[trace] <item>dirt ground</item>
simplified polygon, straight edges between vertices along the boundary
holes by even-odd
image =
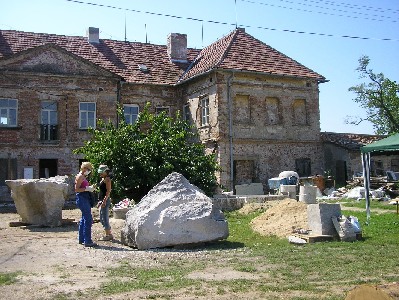
[[[94,220],[92,236],[94,241],[100,246],[96,248],[86,248],[82,245],[78,244],[77,235],[80,212],[77,208],[63,210],[63,227],[47,228],[31,226],[9,226],[19,221],[19,215],[14,211],[0,209],[0,273],[20,272],[17,283],[0,286],[0,299],[30,299],[152,299],[153,291],[137,291],[104,297],[88,296],[93,294],[89,290],[99,288],[100,284],[110,280],[106,273],[109,268],[118,266],[123,261],[133,262],[136,267],[152,266],[166,264],[171,260],[208,261],[209,251],[192,251],[173,249],[164,249],[141,251],[123,245],[120,241],[120,231],[124,224],[124,220],[109,218],[115,238],[112,242],[99,241],[103,234],[102,226],[98,221],[98,211],[93,209]],[[193,279],[221,280],[248,279],[249,273],[241,272],[225,267],[214,266],[214,267],[201,272],[194,272],[188,276]],[[172,299],[209,299],[209,297],[194,297],[183,295],[177,291]],[[231,295],[223,295],[218,299],[242,299],[231,297]]]
[[[133,262],[135,266],[161,266],[173,260],[178,261],[209,261],[209,251],[192,251],[173,249],[163,249],[147,251],[140,251],[120,244],[120,231],[124,224],[124,220],[111,218],[110,222],[114,232],[115,240],[111,242],[99,241],[103,233],[101,225],[98,221],[98,212],[93,209],[95,222],[93,226],[93,238],[100,246],[96,248],[86,248],[78,244],[77,238],[78,222],[80,218],[80,212],[77,208],[63,209],[63,215],[64,225],[56,228],[43,228],[32,226],[21,226],[11,227],[10,223],[19,221],[19,215],[11,209],[0,209],[0,273],[19,272],[18,281],[10,285],[0,286],[0,299],[106,299],[155,299],[153,292],[143,290],[109,296],[96,297],[90,290],[98,289],[101,284],[110,280],[106,273],[109,268],[118,266],[123,261]],[[245,272],[240,272],[228,267],[227,261],[236,255],[246,254],[237,254],[236,250],[227,250],[221,256],[221,262],[202,271],[189,274],[189,278],[205,280],[233,280],[237,279],[262,280],[258,275]],[[217,295],[218,299],[258,299],[257,294],[249,292],[244,295],[230,294]],[[206,296],[185,295],[177,290],[171,299],[210,299],[210,295],[216,295],[212,289]],[[303,298],[307,295],[296,295]],[[279,297],[269,299],[283,299]]]

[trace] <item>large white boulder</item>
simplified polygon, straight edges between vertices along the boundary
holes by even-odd
[[[47,226],[53,227],[62,225],[62,210],[65,200],[68,196],[68,176],[58,176],[45,179],[46,178],[37,179],[6,180],[6,184],[11,188],[11,196],[14,200],[17,211],[20,216],[22,222],[34,225]]]
[[[228,237],[228,224],[222,212],[212,204],[212,200],[203,193],[200,189],[193,185],[182,175],[178,173],[172,173],[166,177],[157,185],[135,206],[127,212],[124,227],[121,232],[121,239],[123,244],[141,249],[159,248],[169,246],[189,244],[213,241],[224,239]]]

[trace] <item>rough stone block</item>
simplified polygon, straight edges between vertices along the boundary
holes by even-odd
[[[331,218],[334,216],[341,216],[341,209],[340,204],[318,203],[320,204],[310,204],[307,206],[308,222],[309,229],[312,231],[312,234],[321,235],[337,235],[337,232],[335,228]]]
[[[34,225],[47,226],[53,227],[62,225],[62,210],[65,200],[68,196],[68,176],[56,176],[56,177],[37,179],[6,180],[6,184],[11,188],[11,195],[15,203],[17,211],[21,218],[22,222]]]
[[[161,247],[200,243],[224,239],[228,237],[228,224],[222,212],[214,206],[210,198],[205,195],[202,191],[192,184],[182,175],[178,173],[171,173],[152,189],[140,202],[127,212],[126,216],[125,225],[121,232],[121,240],[123,244],[140,249],[161,248]]]

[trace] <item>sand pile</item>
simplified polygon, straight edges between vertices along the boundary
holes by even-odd
[[[307,210],[307,204],[303,202],[298,202],[292,199],[283,199],[281,202],[270,208],[267,211],[251,221],[251,226],[253,230],[265,236],[268,235],[274,235],[280,237],[286,237],[292,234],[293,229],[308,229]]]

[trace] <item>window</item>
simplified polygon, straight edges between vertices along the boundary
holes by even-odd
[[[311,174],[311,162],[310,158],[302,158],[298,159],[295,159],[296,172],[297,172],[300,177],[304,177],[312,175]]]
[[[168,116],[170,115],[170,108],[168,107],[156,107],[156,115],[158,115],[162,113],[163,112],[165,112],[165,115]]]
[[[79,129],[83,129],[94,128],[96,127],[96,103],[92,102],[81,102],[79,105]]]
[[[305,125],[307,124],[306,107],[306,101],[303,99],[295,99],[293,105],[293,124],[296,125]]]
[[[6,180],[13,180],[17,179],[17,159],[15,158],[0,158],[0,186],[6,186],[5,181]]]
[[[249,124],[250,122],[251,111],[250,110],[250,96],[248,95],[236,95],[235,99],[234,100],[234,119],[237,123],[244,124]]]
[[[125,121],[128,124],[134,124],[138,117],[139,111],[139,106],[137,105],[129,104],[125,104],[124,106],[123,104],[123,109]]]
[[[209,98],[207,97],[201,99],[201,125],[204,126],[209,124]]]
[[[40,136],[41,140],[57,140],[58,138],[58,120],[57,103],[53,101],[43,101],[41,104],[41,124],[40,126],[41,132]]]
[[[187,104],[183,106],[183,120],[189,123],[191,123],[191,113],[189,104]]]
[[[0,99],[0,126],[7,127],[16,127],[17,125],[17,100],[13,99]]]
[[[279,99],[277,98],[269,97],[271,98],[266,98],[266,124],[271,125],[275,125],[280,123],[279,101]]]

